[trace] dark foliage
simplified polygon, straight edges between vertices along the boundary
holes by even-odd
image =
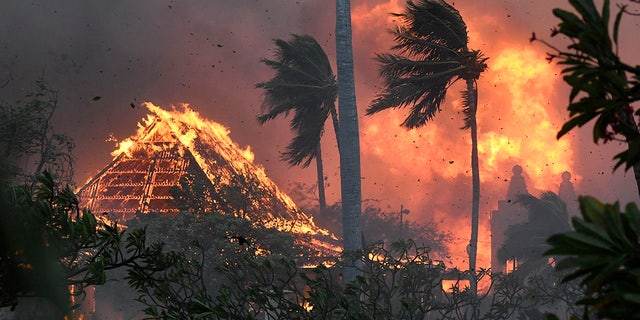
[[[131,227],[145,227],[149,240],[161,248],[158,255],[149,257],[129,269],[126,279],[137,294],[137,299],[144,307],[144,313],[159,318],[182,318],[188,314],[195,315],[202,304],[221,294],[240,295],[239,289],[243,282],[236,278],[230,280],[226,273],[232,271],[241,273],[259,271],[250,269],[261,259],[275,259],[280,256],[300,265],[307,263],[315,257],[316,253],[307,251],[294,241],[294,235],[254,225],[246,219],[218,213],[202,214],[185,212],[170,216],[157,214],[137,214],[135,218],[127,223]],[[268,270],[277,274],[288,272],[283,270]],[[119,304],[118,297],[111,302]],[[127,290],[119,286],[120,290]]]
[[[640,67],[631,65],[621,60],[618,54],[618,34],[623,15],[627,13],[625,5],[621,5],[612,23],[610,19],[610,0],[605,0],[600,11],[598,11],[593,0],[569,0],[576,13],[561,9],[554,9],[553,13],[560,21],[558,27],[553,29],[552,36],[563,35],[572,42],[565,50],[555,47],[546,41],[532,36],[531,41],[540,41],[552,50],[548,59],[553,60],[564,66],[563,73],[565,82],[571,86],[568,109],[570,118],[558,133],[558,139],[576,127],[580,127],[595,119],[593,130],[593,139],[595,143],[621,139],[628,143],[628,149],[613,157],[616,161],[615,168],[624,165],[627,170],[640,161],[640,135],[634,118],[640,111],[634,111],[632,104],[640,100]],[[612,26],[613,30],[608,29]]]
[[[379,94],[366,111],[368,115],[390,108],[400,108],[410,106],[411,110],[402,125],[411,128],[419,127],[431,120],[440,109],[448,89],[456,80],[476,80],[486,68],[486,60],[480,51],[470,51],[467,46],[468,40],[466,25],[459,13],[454,7],[443,1],[420,0],[407,2],[407,9],[405,13],[397,14],[402,24],[391,31],[395,37],[396,44],[392,49],[398,54],[386,53],[377,55],[377,60],[381,63],[380,74],[384,78],[385,88],[383,93]],[[469,126],[467,120],[465,127]]]
[[[533,35],[530,41],[540,41],[553,51],[547,55],[550,62],[556,59],[563,65],[564,80],[571,86],[568,109],[571,117],[557,135],[561,137],[576,127],[580,127],[595,119],[593,130],[593,142],[619,140],[627,143],[628,148],[614,157],[616,161],[615,168],[624,165],[626,169],[633,167],[637,184],[640,189],[640,135],[634,118],[640,111],[634,111],[632,104],[640,100],[640,69],[623,62],[618,54],[618,34],[622,17],[629,13],[625,5],[620,5],[614,21],[610,22],[610,0],[605,0],[599,12],[593,0],[568,0],[576,13],[561,9],[554,9],[553,13],[560,21],[558,28],[553,28],[551,36],[564,35],[572,42],[564,51]],[[628,204],[623,212],[617,204],[604,204],[589,196],[579,197],[581,216],[572,219],[573,230],[552,236],[548,239],[551,249],[545,254],[564,257],[556,264],[556,269],[568,272],[562,281],[582,284],[583,296],[578,303],[585,306],[584,319],[594,316],[599,319],[640,319],[637,309],[640,305],[639,260],[640,213],[635,204]],[[558,319],[554,315],[549,319]]]
[[[42,79],[35,82],[34,90],[26,94],[23,100],[10,104],[4,103],[0,104],[0,157],[2,161],[2,168],[7,172],[10,183],[35,183],[37,176],[47,170],[60,181],[67,184],[72,183],[74,160],[72,156],[72,151],[75,145],[70,137],[53,131],[52,118],[58,106],[58,99],[57,92],[49,88]]]
[[[103,284],[106,280],[105,271],[118,268],[131,264],[145,256],[155,254],[145,247],[144,230],[134,230],[125,237],[118,225],[105,222],[88,211],[79,209],[77,197],[69,187],[60,187],[49,172],[45,171],[42,175],[38,176],[35,185],[25,185],[2,190],[0,217],[2,222],[0,242],[0,306],[16,306],[19,297],[39,297],[46,298],[62,313],[67,313],[83,300],[86,286]]]
[[[306,168],[317,155],[318,149],[326,120],[331,113],[334,118],[334,124],[337,123],[335,105],[337,94],[337,81],[325,52],[313,37],[306,35],[294,35],[287,41],[279,39],[273,40],[277,47],[274,60],[262,59],[264,63],[277,73],[271,80],[256,84],[258,88],[264,89],[263,114],[258,117],[258,121],[262,124],[281,115],[287,116],[291,112],[293,116],[290,126],[295,136],[282,155],[282,159],[293,165],[301,165]]]
[[[604,204],[591,197],[584,196],[579,198],[582,217],[572,219],[573,231],[551,236],[548,241],[552,248],[545,254],[563,256],[556,266],[558,270],[570,272],[562,281],[579,281],[584,287],[584,297],[578,302],[589,307],[589,312],[602,319],[640,319],[640,315],[637,311],[640,305],[640,212],[634,203],[627,205],[624,211],[620,211],[619,204]]]
[[[363,202],[362,226],[365,245],[371,245],[381,241],[387,244],[401,240],[411,239],[417,243],[429,247],[440,257],[448,256],[447,246],[452,240],[452,234],[438,231],[442,228],[435,222],[422,223],[412,221],[405,217],[402,225],[400,224],[399,211],[384,210],[378,207],[378,201],[369,199]],[[293,196],[295,202],[302,205],[303,211],[311,215],[318,226],[327,230],[340,238],[342,236],[341,215],[342,209],[340,203],[336,203],[328,207],[321,213],[315,202],[314,193],[315,189],[303,183],[294,183],[288,193]]]

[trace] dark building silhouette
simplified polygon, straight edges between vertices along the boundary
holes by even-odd
[[[518,194],[528,194],[525,181],[522,175],[523,170],[521,166],[515,165],[512,170],[514,175],[511,178],[505,200],[498,200],[498,210],[492,210],[490,218],[491,234],[491,266],[492,272],[507,272],[507,261],[501,261],[498,257],[498,251],[504,242],[505,238],[505,231],[512,225],[523,223],[527,217],[527,210],[522,206],[516,203]]]
[[[562,175],[562,181],[559,188],[558,192],[558,196],[566,203],[568,211],[570,215],[577,215],[579,211],[579,205],[577,200],[577,196],[574,189],[571,179],[572,176],[570,172],[566,171]]]
[[[529,194],[524,177],[522,175],[523,170],[521,166],[515,165],[512,170],[513,174],[510,181],[506,197],[504,200],[498,200],[498,210],[492,210],[490,218],[491,238],[491,268],[493,273],[503,272],[508,273],[517,267],[518,262],[514,260],[504,261],[498,258],[498,251],[505,241],[505,232],[510,226],[527,222],[528,210],[516,202],[519,194]],[[567,204],[567,208],[570,214],[575,214],[578,212],[577,197],[571,179],[571,174],[565,171],[562,175],[562,181],[559,187],[558,196]]]

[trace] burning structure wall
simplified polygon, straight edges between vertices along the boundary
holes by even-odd
[[[84,206],[96,213],[111,213],[117,220],[126,221],[137,212],[156,212],[174,214],[184,210],[194,210],[204,212],[221,212],[244,218],[258,224],[295,234],[311,235],[314,246],[321,251],[337,253],[338,247],[333,243],[336,239],[327,231],[316,226],[311,218],[301,211],[287,195],[280,191],[276,184],[267,177],[263,168],[253,163],[253,154],[249,148],[243,150],[228,137],[229,130],[217,123],[203,119],[186,105],[180,110],[167,111],[149,103],[144,103],[151,113],[141,122],[135,135],[120,142],[117,150],[112,153],[114,159],[79,190],[79,196]]]

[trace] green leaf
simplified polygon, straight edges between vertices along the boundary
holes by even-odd
[[[580,209],[583,216],[585,220],[593,222],[599,225],[602,225],[602,215],[604,211],[605,206],[599,201],[595,198],[590,196],[580,196],[578,200],[580,205]]]
[[[607,205],[606,210],[604,214],[605,228],[610,235],[615,244],[621,249],[625,248],[630,248],[633,246],[625,233],[621,213],[617,204],[613,205]]]
[[[636,163],[640,160],[640,138],[634,138],[628,145],[627,150],[619,153],[613,158],[618,160],[614,167],[614,170],[621,166],[621,165],[625,164],[625,170],[629,170]]]
[[[627,256],[616,256],[613,260],[609,260],[602,268],[595,270],[591,274],[585,281],[587,285],[589,291],[593,292],[603,287],[605,283],[609,283],[615,281],[616,275],[620,275],[619,271],[623,265],[623,262],[627,261]],[[581,269],[585,269],[584,267]]]
[[[640,304],[640,294],[636,293],[625,293],[627,294],[623,294],[623,297],[626,301],[637,304]]]
[[[546,241],[553,247],[544,253],[547,255],[565,255],[588,254],[593,254],[593,247],[581,241],[575,239],[567,235],[570,234],[576,234],[576,232],[570,232],[559,234],[549,237],[550,238]]]
[[[562,129],[558,132],[557,137],[557,139],[559,139],[567,133],[577,126],[580,127],[589,122],[595,115],[588,114],[584,114],[577,117],[572,118],[567,122],[563,125]]]
[[[549,320],[560,320],[559,317],[553,314],[546,314],[546,319]]]
[[[598,241],[600,241],[609,248],[615,245],[615,244],[604,229],[601,227],[578,218],[572,218],[572,224],[576,231],[588,236],[592,237]]]
[[[561,20],[563,25],[565,28],[569,26],[574,27],[574,28],[578,26],[582,25],[582,20],[575,15],[575,14],[565,10],[559,9],[558,10],[557,8],[552,11],[553,15],[557,17]]]
[[[605,0],[603,3],[602,9],[602,13],[601,17],[602,25],[606,31],[608,29],[608,25],[610,17],[610,0]]]
[[[640,238],[640,211],[635,203],[630,203],[626,206],[625,210],[627,218],[628,219],[630,228],[634,231],[637,237]]]
[[[585,249],[589,250],[593,250],[594,253],[599,252],[599,250],[609,251],[613,251],[609,241],[609,243],[590,236],[585,234],[574,232],[576,233],[565,233],[565,236],[569,239],[575,241],[575,246],[577,249],[579,245],[583,245]]]
[[[569,0],[570,4],[578,11],[583,18],[584,18],[585,22],[591,22],[599,20],[599,15],[597,10],[592,0]]]
[[[99,260],[94,262],[87,265],[87,270],[92,276],[95,280],[97,285],[98,284],[103,284],[106,280],[106,275],[104,269],[104,264],[102,260]]]

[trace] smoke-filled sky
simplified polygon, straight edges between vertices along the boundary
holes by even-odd
[[[250,145],[256,160],[285,191],[289,182],[315,183],[315,169],[290,168],[278,159],[291,137],[286,119],[280,119],[259,127],[255,118],[261,109],[261,93],[254,85],[274,75],[259,59],[273,57],[273,38],[287,38],[292,33],[313,35],[324,48],[335,66],[335,2],[324,0],[242,0],[132,1],[4,0],[0,4],[0,84],[10,78],[9,84],[0,89],[0,101],[8,103],[23,95],[40,76],[59,93],[59,109],[53,126],[76,139],[76,180],[80,185],[109,162],[114,145],[109,136],[122,140],[135,132],[136,124],[147,112],[139,105],[146,100],[166,108],[186,102],[203,116],[229,127],[232,138],[242,146]],[[528,43],[532,32],[546,38],[556,21],[550,12],[559,2],[550,0],[460,0],[453,2],[467,23],[471,49],[481,49],[489,59],[489,69],[479,81],[479,125],[481,180],[481,249],[489,247],[488,220],[498,201],[505,196],[513,165],[520,164],[524,169],[530,192],[536,195],[545,190],[557,191],[562,172],[569,169],[578,194],[593,194],[606,201],[636,202],[638,197],[632,174],[619,170],[612,175],[612,156],[623,148],[619,145],[593,146],[590,128],[582,128],[558,141],[554,137],[567,117],[568,89],[559,75],[559,67],[546,61],[544,46]],[[353,38],[357,102],[359,111],[364,199],[378,199],[383,208],[396,212],[401,204],[410,209],[409,219],[441,221],[444,230],[455,233],[459,249],[468,242],[471,191],[469,131],[459,130],[462,124],[460,86],[452,86],[442,111],[425,127],[409,131],[399,126],[407,110],[385,112],[366,118],[363,112],[381,87],[373,54],[389,51],[394,42],[386,30],[397,23],[389,13],[404,11],[405,0],[352,0]],[[329,201],[339,201],[339,174],[335,137],[329,121],[323,142]],[[636,64],[639,43],[632,38],[639,19],[630,17],[622,24],[622,55]],[[480,256],[479,265],[488,266],[488,254]],[[453,254],[463,260],[462,250]]]

